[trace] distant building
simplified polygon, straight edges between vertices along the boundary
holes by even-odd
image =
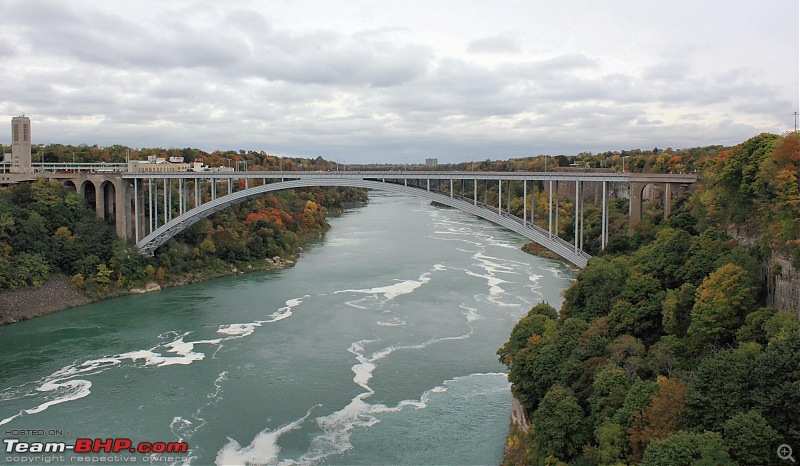
[[[148,160],[132,160],[128,162],[128,171],[133,172],[158,173],[183,172],[234,172],[233,167],[209,167],[205,165],[201,159],[196,159],[191,163],[184,162],[184,157],[172,157],[168,160],[162,157],[152,156],[148,156]]]
[[[12,140],[11,165],[10,171],[13,173],[28,173],[32,172],[31,153],[31,134],[30,117],[21,116],[12,118]]]
[[[186,163],[171,163],[163,158],[152,156],[148,156],[148,161],[132,160],[128,162],[128,171],[137,172],[159,173],[172,172],[186,172],[190,170],[190,164]]]
[[[426,161],[426,166],[432,168],[436,168],[438,165],[438,159],[436,158],[427,158]]]

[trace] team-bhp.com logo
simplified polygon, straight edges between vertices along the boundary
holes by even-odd
[[[157,453],[188,453],[188,444],[184,442],[139,442],[135,444],[128,438],[100,439],[78,438],[73,445],[62,442],[28,442],[13,438],[3,440],[6,453],[64,453],[70,451],[74,453],[118,453],[125,452],[146,454]]]

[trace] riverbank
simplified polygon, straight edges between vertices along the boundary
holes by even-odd
[[[66,276],[58,275],[49,279],[43,284],[36,287],[27,287],[4,291],[0,293],[0,326],[21,321],[78,306],[90,303],[91,299],[74,287]]]
[[[166,288],[197,283],[232,275],[254,272],[285,269],[294,265],[296,261],[296,255],[288,259],[276,258],[266,259],[260,264],[254,261],[241,268],[233,266],[227,271],[201,272],[194,272],[160,282],[152,281],[141,287],[127,290],[116,289],[100,296],[91,296],[75,287],[67,276],[55,275],[39,286],[13,289],[0,292],[0,327],[76,307],[125,295],[157,291]]]

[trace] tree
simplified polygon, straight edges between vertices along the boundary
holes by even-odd
[[[691,236],[684,230],[667,227],[658,231],[655,241],[639,249],[633,256],[633,264],[642,272],[653,276],[660,281],[664,289],[676,288],[682,284],[682,270],[688,257],[689,247],[691,243]]]
[[[594,380],[592,388],[592,393],[588,400],[591,407],[592,417],[594,420],[594,424],[599,424],[603,419],[612,417],[615,412],[621,407],[625,399],[626,393],[629,386],[629,380],[625,371],[615,364],[611,363],[607,363],[599,368],[594,374]]]
[[[753,406],[751,391],[758,382],[753,373],[760,351],[759,349],[743,345],[735,350],[722,350],[707,357],[700,361],[691,378],[686,396],[686,410],[685,421],[686,427],[699,431],[710,430],[717,430],[729,417],[738,412],[749,409]]]
[[[641,339],[647,344],[657,341],[661,334],[662,318],[662,303],[665,293],[662,288],[660,281],[651,275],[639,272],[638,268],[633,268],[618,297],[614,302],[609,317],[609,321],[612,331],[616,334],[629,334]]]
[[[665,335],[656,343],[649,348],[650,363],[650,367],[656,374],[663,375],[671,378],[675,369],[678,365],[680,361],[684,360],[684,356],[686,352],[683,340],[673,335]]]
[[[694,304],[696,292],[696,287],[691,283],[686,282],[680,288],[667,291],[662,304],[662,323],[665,332],[680,337],[684,337],[691,323],[691,311]]]
[[[641,462],[642,466],[681,465],[714,466],[735,466],[736,464],[730,457],[719,433],[713,432],[697,433],[681,431],[661,440],[655,440],[648,445]]]
[[[744,409],[752,408],[759,411],[779,433],[784,439],[800,439],[800,418],[797,414],[800,403],[800,337],[800,331],[796,330],[790,334],[773,339],[761,352],[754,355],[752,366],[748,367],[746,393],[750,402]]]
[[[741,324],[747,311],[751,310],[753,306],[752,288],[746,272],[742,267],[732,264],[726,264],[708,276],[697,289],[696,300],[691,312],[692,321],[686,334],[693,340],[696,349],[708,344],[718,344],[732,342],[736,331]]]
[[[625,432],[619,424],[613,421],[607,419],[595,429],[595,439],[597,442],[601,464],[618,464],[623,462],[626,450],[626,437]]]
[[[650,405],[652,397],[659,389],[659,385],[654,381],[637,379],[631,386],[627,393],[622,406],[615,414],[613,420],[621,426],[626,432],[630,427],[635,415],[639,414],[646,410]]]
[[[540,406],[532,416],[532,437],[535,447],[535,455],[539,463],[543,463],[545,458],[552,456],[563,461],[568,461],[578,456],[586,439],[584,419],[584,412],[572,392],[563,386],[555,385],[547,392]]]
[[[44,283],[50,270],[49,266],[45,260],[42,254],[38,253],[33,254],[24,252],[16,255],[14,263],[14,274],[16,278],[14,281],[14,286],[20,286],[31,285],[38,286]]]
[[[761,414],[753,409],[749,411],[735,414],[723,426],[723,437],[725,444],[733,459],[741,466],[759,466],[770,462],[781,442],[781,438],[777,431],[770,426]]]
[[[634,381],[637,373],[640,369],[645,351],[645,347],[640,340],[630,335],[620,335],[608,344],[609,357],[618,365],[624,369],[630,381]]]
[[[523,348],[527,346],[531,337],[536,334],[539,338],[551,338],[555,332],[556,326],[555,321],[544,315],[538,314],[539,310],[539,306],[532,308],[528,315],[519,320],[512,329],[509,340],[497,351],[500,361],[510,367],[517,353]],[[544,305],[551,309],[548,305]]]
[[[679,430],[679,421],[685,409],[686,386],[682,381],[659,376],[658,381],[659,388],[651,400],[650,406],[640,414],[634,415],[632,425],[629,431],[632,453],[631,457],[634,462],[639,461],[642,457],[644,450],[651,441],[665,438]]]
[[[620,293],[628,275],[629,266],[627,260],[623,258],[616,258],[598,257],[590,260],[587,266],[583,268],[574,282],[564,293],[565,299],[563,317],[569,316],[578,317],[589,320],[607,315],[611,310],[612,302]]]
[[[766,322],[778,311],[773,308],[761,308],[756,311],[748,313],[745,318],[744,323],[737,331],[736,338],[739,342],[755,342],[761,345],[767,345],[769,339],[763,327]]]

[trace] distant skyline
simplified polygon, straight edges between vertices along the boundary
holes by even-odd
[[[0,3],[0,84],[1,143],[10,144],[10,119],[23,113],[32,119],[32,143],[92,144],[215,150],[263,150],[275,155],[324,158],[344,163],[422,163],[431,156],[443,163],[615,150],[737,144],[762,132],[781,134],[794,129],[794,112],[800,110],[800,13],[797,0],[707,0],[701,1],[602,0],[548,1],[542,0],[332,1],[72,1],[6,0]]]

